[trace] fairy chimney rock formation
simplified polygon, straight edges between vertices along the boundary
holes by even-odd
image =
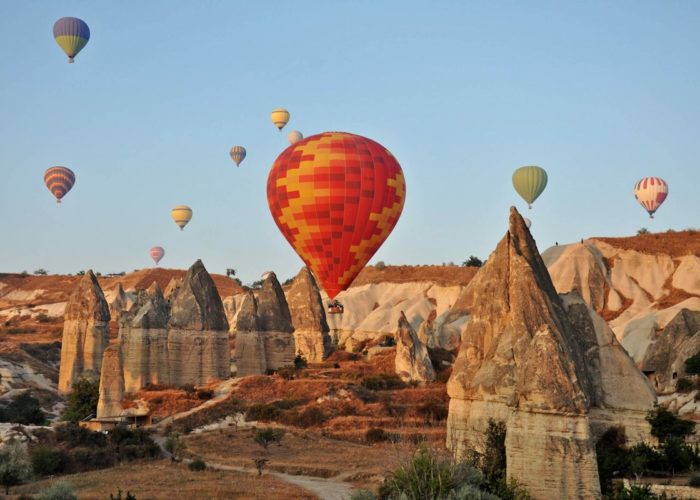
[[[111,319],[118,322],[120,316],[122,312],[127,310],[129,305],[127,296],[123,288],[121,283],[119,283],[116,294],[114,298],[110,304],[110,311]]]
[[[163,293],[167,301],[170,302],[173,300],[179,289],[182,285],[183,279],[179,278],[172,277],[165,289]]]
[[[294,331],[295,351],[309,362],[321,362],[330,354],[331,346],[331,338],[324,308],[318,286],[313,276],[307,267],[303,267],[295,278],[287,294],[287,301]]]
[[[133,393],[150,384],[170,385],[170,367],[168,347],[168,335],[167,326],[169,318],[169,306],[157,284],[155,283],[147,290],[139,291],[137,300],[128,313],[123,315],[123,319],[120,323],[120,329],[119,340],[123,370],[124,387],[126,392]]]
[[[429,382],[435,380],[435,372],[429,355],[427,346],[419,338],[402,311],[398,322],[398,329],[395,335],[396,344],[395,371],[404,382]]]
[[[458,455],[471,448],[480,451],[490,418],[506,422],[507,475],[521,482],[535,498],[599,498],[600,492],[595,452],[595,437],[591,427],[594,420],[610,418],[624,419],[627,414],[634,420],[654,403],[653,391],[619,344],[608,345],[615,338],[599,316],[597,327],[589,312],[572,298],[566,306],[555,290],[535,243],[519,213],[511,207],[509,230],[469,285],[461,300],[471,317],[462,332],[461,347],[446,389],[451,399],[448,421],[448,444]],[[605,378],[605,370],[613,367],[629,379],[620,384]],[[630,383],[642,401],[638,404],[624,397]]]
[[[90,269],[80,280],[76,288],[71,295],[65,310],[61,354],[61,359],[58,388],[61,393],[69,393],[73,383],[82,378],[94,380],[99,380],[103,353],[109,342],[109,328],[110,314],[109,307],[95,275]]]
[[[118,345],[111,345],[105,349],[103,356],[99,389],[99,397],[97,409],[97,418],[115,417],[121,415],[123,410],[121,403],[125,396],[124,380],[122,372],[122,366],[121,353]]]
[[[214,283],[201,261],[197,260],[188,271],[180,288],[170,305],[170,317],[168,323],[167,346],[170,369],[170,383],[179,386],[187,384],[202,384],[211,379],[224,379],[229,377],[230,371],[228,332],[228,324],[220,296]]]
[[[244,297],[236,317],[236,345],[235,358],[238,376],[258,375],[287,366],[293,365],[295,353],[293,330],[289,308],[281,286],[274,273],[268,272],[265,277],[261,288],[256,297],[250,292]]]

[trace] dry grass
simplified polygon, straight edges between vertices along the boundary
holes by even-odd
[[[468,284],[479,269],[475,267],[426,265],[422,266],[414,266],[402,265],[400,266],[387,266],[382,269],[372,266],[365,267],[354,281],[352,286],[359,286],[367,284],[388,282],[395,283],[403,283],[425,281],[429,281],[442,286],[451,286],[464,285]]]
[[[246,467],[252,467],[252,459],[264,457],[269,459],[267,468],[281,472],[329,478],[339,475],[357,484],[373,478],[378,479],[385,473],[394,469],[415,451],[416,445],[409,443],[381,443],[372,445],[355,443],[328,438],[319,433],[287,430],[280,444],[271,444],[266,451],[253,440],[255,430],[222,430],[187,436],[187,453],[213,463]]]
[[[140,500],[153,499],[261,499],[268,500],[273,498],[312,499],[316,498],[313,494],[268,475],[263,475],[260,479],[256,475],[240,472],[207,470],[200,472],[190,472],[186,466],[178,464],[173,465],[168,461],[135,463],[113,468],[65,476],[61,478],[71,483],[80,499],[107,499],[121,487],[124,497],[128,489]],[[51,480],[45,480],[14,488],[15,493],[34,494],[51,484]]]
[[[672,257],[679,257],[685,255],[693,255],[700,256],[700,231],[688,230],[686,231],[671,231],[660,233],[656,233],[646,234],[630,237],[608,238],[610,237],[597,237],[592,239],[604,242],[614,247],[627,250],[634,250],[641,253],[650,254],[666,254]]]

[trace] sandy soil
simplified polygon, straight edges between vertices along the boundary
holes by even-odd
[[[685,255],[695,255],[700,256],[700,231],[689,230],[685,231],[654,233],[641,235],[630,237],[596,237],[591,239],[604,242],[614,247],[623,249],[632,250],[647,254],[667,254],[673,257],[679,257]]]
[[[402,265],[400,266],[387,266],[381,269],[374,266],[366,266],[354,281],[352,286],[359,286],[367,284],[388,282],[393,283],[400,283],[428,281],[443,286],[455,286],[468,284],[479,269],[474,267],[425,265],[421,266],[417,266]]]

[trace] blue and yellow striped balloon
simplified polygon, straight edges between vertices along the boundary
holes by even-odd
[[[88,25],[80,19],[72,17],[63,17],[54,23],[53,31],[54,37],[57,43],[67,55],[70,63],[74,63],[74,58],[86,45],[90,37],[90,31]]]

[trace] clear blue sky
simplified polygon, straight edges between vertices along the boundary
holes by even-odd
[[[73,272],[90,267],[105,273],[152,266],[148,251],[155,244],[167,249],[162,266],[184,268],[200,257],[212,273],[234,266],[245,283],[258,279],[261,272],[272,269],[283,279],[295,275],[302,263],[278,231],[268,211],[265,192],[266,176],[276,156],[286,147],[286,131],[297,129],[308,135],[329,130],[349,131],[375,139],[393,152],[405,171],[408,199],[400,222],[373,260],[395,264],[461,262],[473,253],[485,259],[505,232],[509,206],[514,204],[533,220],[532,230],[541,251],[552,244],[598,235],[629,235],[645,225],[653,231],[697,227],[700,213],[700,2],[602,1],[572,2],[268,1],[0,1],[0,209],[0,272],[47,269],[51,272]],[[63,15],[81,17],[91,27],[91,40],[71,66],[52,38],[52,24]],[[549,171],[549,186],[530,212],[511,187],[510,176],[515,167],[537,164]],[[651,222],[632,196],[633,182],[646,175],[662,176],[670,185],[670,196]],[[45,168],[65,164],[77,173],[77,184],[58,207],[42,182]],[[182,233],[171,220],[169,210],[176,204],[191,205],[195,217]],[[292,119],[282,134],[270,123],[269,112],[280,105],[290,110]],[[233,144],[245,145],[249,156],[237,170],[227,155]]]

